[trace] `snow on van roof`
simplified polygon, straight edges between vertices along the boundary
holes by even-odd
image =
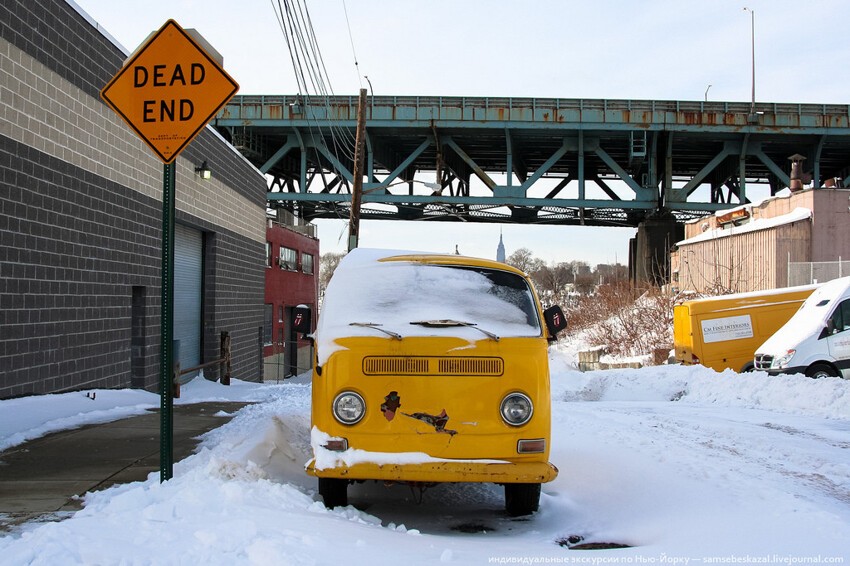
[[[725,310],[733,310],[771,304],[777,304],[789,301],[801,301],[806,297],[805,292],[810,292],[818,288],[820,283],[800,286],[754,291],[697,298],[683,301],[677,308],[686,307],[692,315],[704,312],[721,312]]]
[[[453,265],[481,267],[519,274],[514,268],[493,261],[449,255],[407,251],[363,249],[357,248],[342,259],[326,289],[315,335],[319,364],[323,364],[333,352],[343,348],[336,340],[346,337],[359,336],[393,339],[392,334],[402,336],[444,336],[459,337],[471,343],[486,338],[483,330],[501,336],[542,336],[534,300],[529,290],[500,287],[478,271],[463,269],[445,269]],[[476,327],[430,328],[410,323],[428,320],[453,320],[471,323]]]

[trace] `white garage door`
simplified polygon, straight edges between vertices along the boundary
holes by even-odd
[[[203,240],[202,232],[177,224],[175,228],[175,256],[173,340],[180,340],[180,354],[179,358],[181,369],[200,365],[201,355],[201,308],[202,304]],[[198,374],[198,371],[181,377],[181,382],[185,382]]]

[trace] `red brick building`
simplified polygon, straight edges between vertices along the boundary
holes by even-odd
[[[265,308],[263,348],[265,381],[278,380],[304,372],[311,367],[311,344],[292,328],[293,310],[300,305],[308,307],[311,314],[311,330],[314,329],[317,316],[318,276],[320,247],[315,231],[315,225],[301,223],[286,211],[279,210],[277,216],[268,220],[266,233]]]

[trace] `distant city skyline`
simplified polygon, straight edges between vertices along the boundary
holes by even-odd
[[[463,255],[494,259],[500,236],[504,239],[506,257],[520,248],[528,248],[533,255],[548,264],[583,260],[592,266],[599,264],[627,264],[628,254],[628,241],[636,232],[636,228],[538,225],[471,223],[464,224],[463,229],[445,230],[446,223],[431,223],[424,221],[409,221],[402,229],[394,230],[394,225],[400,225],[403,221],[380,220],[360,221],[359,247],[365,247],[448,253],[455,253],[456,248]],[[347,223],[340,220],[317,219],[318,235],[321,242],[321,253],[343,253],[347,251]],[[613,235],[623,239],[622,249],[618,246],[611,246],[608,240]],[[593,231],[605,231],[609,238],[593,238]],[[391,235],[390,240],[385,239],[387,234]]]

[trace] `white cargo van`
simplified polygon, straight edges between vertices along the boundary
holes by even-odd
[[[801,373],[814,378],[833,376],[850,378],[850,276],[826,282],[811,294],[789,321],[756,350],[754,362],[756,370],[765,370],[771,374],[788,373]]]

